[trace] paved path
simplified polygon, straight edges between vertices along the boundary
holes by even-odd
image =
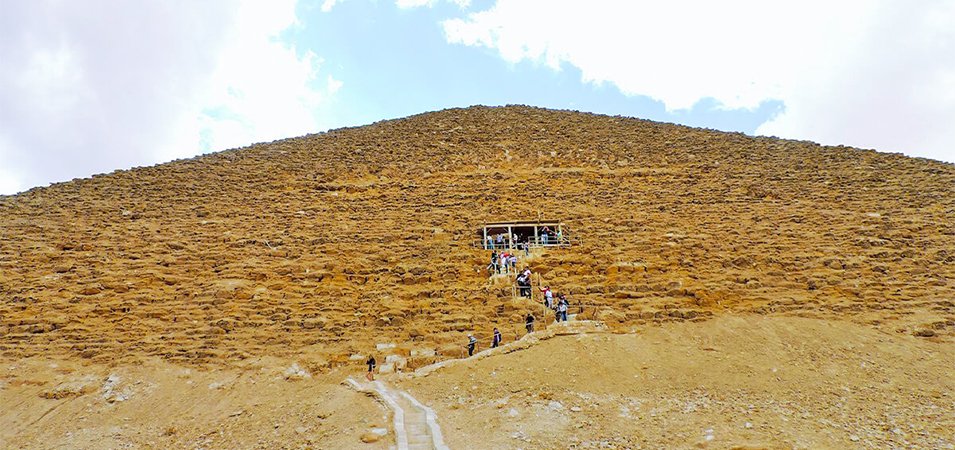
[[[361,382],[349,377],[346,382],[355,389],[361,392],[372,393],[380,399],[392,410],[393,426],[398,450],[449,450],[444,443],[436,415],[432,409],[422,404],[408,393],[388,386],[381,381],[367,382]]]

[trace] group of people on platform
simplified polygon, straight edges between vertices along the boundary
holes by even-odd
[[[534,237],[530,235],[524,236],[519,236],[515,234],[506,232],[497,234],[487,234],[484,248],[491,250],[513,248],[522,249],[526,252],[529,252],[532,241]],[[538,240],[541,245],[561,244],[564,243],[563,231],[559,229],[556,232],[545,226],[538,230]]]

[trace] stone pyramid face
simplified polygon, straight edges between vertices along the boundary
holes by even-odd
[[[953,334],[955,317],[955,165],[891,154],[697,129],[626,118],[514,106],[455,109],[287,140],[50,186],[0,200],[0,353],[12,357],[59,353],[106,362],[154,355],[178,362],[226,362],[259,355],[291,356],[306,347],[319,349],[333,366],[379,342],[398,342],[439,349],[438,357],[453,356],[468,331],[484,339],[496,325],[509,341],[521,332],[527,313],[542,314],[536,305],[512,298],[511,277],[487,277],[488,251],[474,247],[483,223],[545,218],[561,220],[574,244],[569,248],[543,250],[522,261],[545,283],[614,329],[629,329],[649,322],[700,320],[726,311],[847,317],[893,331]]]

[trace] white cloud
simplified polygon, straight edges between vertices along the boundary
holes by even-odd
[[[12,164],[0,165],[0,195],[16,193],[26,189],[26,185],[18,174],[9,169],[15,165]],[[2,136],[0,136],[0,161],[8,161],[12,162],[14,158],[10,144],[4,141]]]
[[[434,4],[435,0],[396,0],[396,5],[400,8],[405,9],[426,6],[430,7]]]
[[[955,16],[952,2],[937,0],[920,2],[918,9],[906,2],[854,0],[831,2],[820,0],[769,2],[753,0],[658,2],[499,0],[492,8],[442,23],[449,42],[495,49],[506,61],[532,60],[559,70],[562,63],[579,67],[585,82],[612,83],[627,95],[644,95],[662,101],[669,110],[685,109],[710,96],[729,109],[753,108],[768,99],[783,100],[787,110],[757,131],[832,144],[842,143],[955,161],[955,120],[952,84],[955,77]]]
[[[339,0],[324,0],[324,1],[321,6],[321,11],[326,13],[331,11],[333,7],[337,4]]]
[[[223,0],[195,2],[189,0],[139,3],[118,3],[105,0],[78,3],[51,1],[6,3],[0,22],[0,108],[0,193],[12,193],[29,187],[145,164],[320,130],[316,112],[335,84],[324,83],[318,75],[321,59],[311,52],[300,52],[280,39],[280,33],[297,25],[294,0],[272,2]]]
[[[344,84],[342,81],[336,79],[331,75],[327,75],[327,92],[332,95],[338,92]]]
[[[276,39],[279,33],[296,24],[294,0],[243,3],[237,12],[236,24],[227,36],[228,45],[219,52],[217,66],[208,79],[207,86],[191,114],[199,118],[198,136],[191,128],[184,133],[185,144],[201,135],[202,152],[242,146],[255,141],[271,140],[318,131],[314,112],[326,94],[314,87],[321,60],[311,50],[298,55],[296,49]]]
[[[396,0],[396,4],[399,8],[406,9],[421,7],[431,7],[435,5],[438,0]],[[470,6],[471,0],[446,0],[450,3],[455,4],[461,8],[466,8]]]

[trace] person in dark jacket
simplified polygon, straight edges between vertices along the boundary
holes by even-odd
[[[526,329],[528,333],[532,333],[534,330],[534,323],[535,319],[533,315],[529,313],[526,317],[525,324]]]
[[[366,378],[370,381],[374,379],[374,375],[373,375],[375,367],[376,367],[376,360],[372,354],[366,362],[368,366],[368,371],[366,375]]]
[[[494,328],[493,333],[492,346],[490,347],[495,348],[499,346],[502,340],[502,336],[500,332],[497,328]]]

